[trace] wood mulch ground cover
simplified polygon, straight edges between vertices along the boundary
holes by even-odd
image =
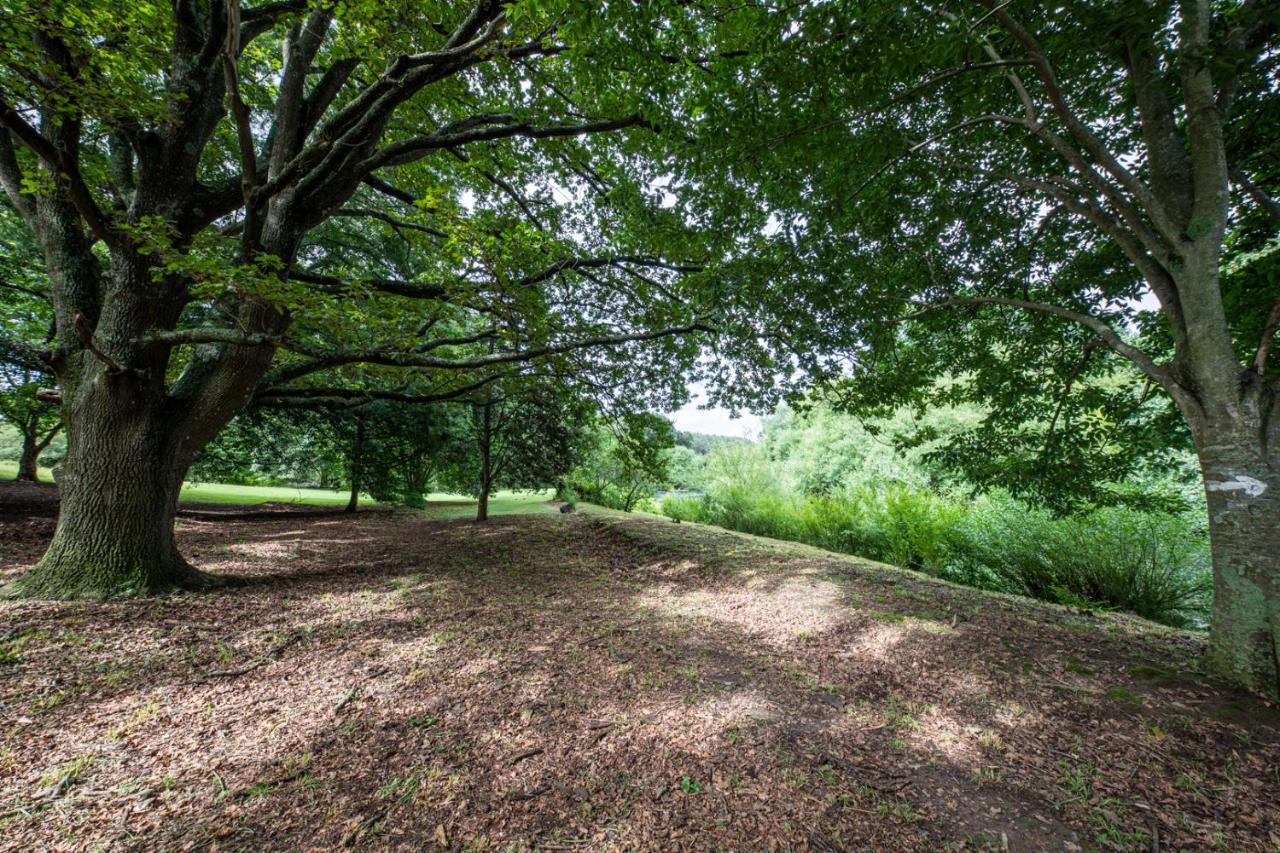
[[[128,601],[0,604],[0,849],[429,850],[792,850],[1280,850],[1280,712],[1257,698],[1229,691],[1193,672],[1204,638],[1119,616],[1086,613],[963,589],[868,562],[662,519],[593,513],[506,516],[482,525],[402,513],[229,512],[225,507],[179,520],[180,545],[199,568],[242,578],[244,584],[217,592]],[[36,560],[52,531],[56,504],[48,488],[0,488],[0,582]]]

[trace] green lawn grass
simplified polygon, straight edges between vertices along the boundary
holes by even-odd
[[[7,479],[13,479],[16,475],[18,466],[16,461],[8,460],[0,460],[0,480]],[[51,483],[53,479],[51,470],[43,467],[39,467],[39,475],[42,481]]]
[[[248,486],[210,483],[185,483],[181,495],[181,500],[186,503],[221,503],[243,505],[253,505],[265,503],[291,503],[318,506],[344,506],[349,498],[349,492],[295,487]],[[498,492],[490,499],[490,515],[499,515],[555,511],[545,503],[553,495],[549,492]],[[431,493],[425,513],[436,518],[447,519],[473,517],[475,511],[475,499],[469,496],[444,493]],[[17,463],[12,461],[0,461],[0,479],[11,479],[16,475]],[[43,482],[52,482],[52,474],[48,469],[40,468],[40,476]],[[360,503],[364,506],[374,503],[365,495]]]
[[[310,488],[288,487],[251,486],[209,483],[188,483],[183,484],[180,500],[187,503],[223,503],[249,505],[268,503],[291,503],[321,506],[343,506],[349,499],[349,492]],[[362,500],[362,505],[369,500],[366,495]]]
[[[490,496],[489,511],[490,516],[547,512],[558,512],[555,507],[548,506],[546,502],[553,498],[553,493],[549,490],[534,492],[519,492],[501,491]],[[431,517],[443,519],[466,518],[474,517],[476,510],[476,500],[469,496],[438,494],[429,495],[426,511]]]

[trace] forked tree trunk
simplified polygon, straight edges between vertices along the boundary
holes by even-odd
[[[1260,422],[1250,423],[1200,424],[1196,437],[1207,497],[1212,558],[1214,566],[1214,598],[1207,664],[1210,670],[1250,689],[1280,698],[1280,463],[1274,450],[1269,454],[1264,446]]]
[[[181,484],[195,454],[245,405],[272,354],[262,348],[231,349],[207,359],[197,350],[178,379],[169,384],[167,351],[133,343],[150,329],[172,327],[186,300],[180,290],[157,293],[150,268],[130,258],[118,259],[112,278],[117,295],[101,314],[92,333],[93,346],[72,350],[62,359],[58,373],[63,396],[62,419],[68,441],[65,458],[54,474],[61,494],[58,524],[45,556],[29,571],[0,592],[3,597],[70,598],[142,595],[181,589],[204,589],[226,581],[196,570],[183,559],[174,540],[174,523]],[[77,329],[76,319],[59,319],[59,328]]]
[[[23,445],[17,473],[15,480],[20,481],[39,482],[38,465],[39,457],[52,442],[54,438],[61,430],[61,424],[57,425],[40,438],[39,417],[32,417],[30,421],[22,426]]]

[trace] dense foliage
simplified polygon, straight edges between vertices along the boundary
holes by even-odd
[[[676,435],[670,421],[659,414],[627,414],[598,421],[583,436],[579,463],[565,478],[566,496],[572,500],[579,498],[604,506],[629,512],[639,507],[651,508],[655,492],[667,485],[670,478],[672,454],[676,448]]]

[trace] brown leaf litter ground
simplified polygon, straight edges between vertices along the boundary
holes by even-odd
[[[407,513],[233,513],[190,514],[179,522],[182,548],[200,568],[246,579],[232,590],[143,600],[0,604],[0,849],[430,850],[799,849],[904,850],[1279,849],[1280,842],[1280,713],[1263,701],[1217,686],[1192,671],[1204,639],[1121,616],[1090,614],[959,588],[877,564],[669,520],[598,512],[507,516],[480,525]],[[13,578],[37,558],[53,527],[53,504],[39,490],[0,491],[0,581]]]

